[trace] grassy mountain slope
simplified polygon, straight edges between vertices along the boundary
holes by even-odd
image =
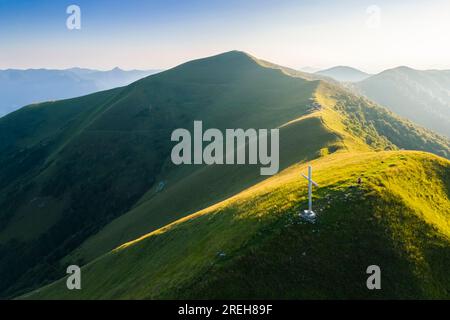
[[[358,139],[360,144],[367,145],[377,150],[397,148],[411,150],[420,150],[430,152],[446,158],[450,158],[450,140],[427,129],[418,126],[413,123],[362,97],[351,94],[343,88],[334,84],[322,83],[316,91],[315,98],[321,105],[329,107],[326,116],[327,121],[334,131],[340,132],[344,136],[346,140]]]
[[[450,71],[442,71],[434,70],[422,71],[416,70],[406,67],[400,67],[393,69],[387,70],[355,84],[355,87],[363,94],[374,101],[387,107],[394,112],[415,122],[450,138]]]
[[[124,87],[80,98],[29,106],[0,119],[0,132],[5,134],[0,142],[0,182],[0,206],[5,209],[0,212],[0,297],[11,297],[50,282],[63,274],[68,263],[84,264],[122,244],[243,191],[262,180],[258,166],[173,166],[168,158],[171,150],[170,134],[176,127],[191,128],[193,120],[202,120],[205,128],[280,128],[280,155],[281,169],[309,160],[335,153],[406,149],[424,150],[445,156],[450,154],[449,141],[403,120],[363,98],[354,96],[336,84],[315,80],[307,80],[289,70],[257,60],[242,52],[230,52],[218,56],[192,61]],[[159,191],[161,181],[166,186]]]
[[[227,166],[214,165],[210,166],[203,166],[193,172],[185,167],[173,171],[164,177],[165,189],[160,192],[156,186],[146,193],[134,208],[109,224],[98,233],[91,237],[70,256],[70,261],[89,261],[123,243],[156,229],[196,211],[206,207],[235,194],[266,178],[259,175],[257,167],[245,165],[235,166]],[[280,132],[280,139],[281,168],[285,168],[297,162],[302,162],[319,157],[322,152],[331,153],[341,148],[338,136],[326,127],[319,117],[309,117],[302,121],[284,126]]]
[[[324,82],[318,85],[312,96],[314,100],[313,107],[308,115],[292,120],[281,126],[280,137],[281,141],[280,152],[281,167],[285,168],[296,162],[304,161],[338,151],[361,152],[372,150],[395,150],[399,149],[426,150],[445,157],[450,156],[450,146],[449,141],[399,118],[388,111],[362,98],[350,94],[338,86]],[[115,220],[89,239],[74,252],[67,261],[88,261],[114,248],[122,243],[129,241],[195,211],[212,204],[252,185],[263,178],[250,166],[208,166],[191,175],[178,171],[172,176],[167,177],[168,182],[175,185],[156,194],[153,190],[146,194],[133,209]]]
[[[2,133],[0,163],[6,164],[0,171],[3,183],[0,204],[3,208],[0,217],[0,274],[9,274],[8,278],[0,280],[0,291],[7,295],[29,286],[31,282],[47,281],[58,272],[58,261],[116,217],[132,209],[144,195],[174,169],[169,162],[171,132],[178,127],[191,128],[193,120],[203,120],[204,127],[227,128],[273,128],[307,113],[311,103],[311,97],[319,82],[290,77],[275,69],[264,68],[244,53],[232,52],[214,57],[190,62],[173,69],[144,79],[129,86],[81,98],[29,106],[0,119],[0,129]],[[224,195],[206,196],[193,204],[187,203],[182,211],[194,210],[208,202],[217,201],[230,194],[241,190],[259,179],[259,167],[254,166],[246,170],[247,182],[236,182]],[[317,153],[335,138],[319,130],[318,135],[323,134],[325,140],[317,142],[307,154],[294,154],[282,162],[286,165]],[[203,168],[193,166],[181,175],[190,175]],[[237,176],[224,175],[223,185]]]
[[[36,299],[67,298],[99,299],[185,298],[450,298],[450,278],[447,268],[450,262],[450,161],[425,153],[398,151],[394,152],[338,153],[313,161],[315,179],[320,186],[315,192],[315,206],[319,216],[316,224],[305,223],[298,218],[298,212],[306,206],[306,182],[298,174],[306,169],[305,165],[296,165],[273,177],[233,197],[121,246],[83,268],[83,289],[79,291],[66,290],[64,279],[23,297]],[[382,271],[382,291],[369,291],[365,286],[367,265],[378,264]],[[363,176],[363,185],[355,185],[358,176]]]

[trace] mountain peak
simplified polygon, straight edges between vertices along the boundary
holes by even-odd
[[[420,71],[407,66],[398,66],[398,67],[391,69],[390,70],[390,71],[405,72],[409,73],[411,72],[415,72]]]
[[[319,75],[310,74],[289,68],[264,60],[258,58],[244,51],[234,50],[186,62],[173,68],[152,76],[148,78],[156,77],[163,78],[175,76],[183,78],[185,81],[202,82],[206,81],[213,82],[226,82],[249,77],[243,74],[246,73],[254,75],[259,72],[267,72],[272,73],[276,70],[285,76],[310,81],[322,80],[326,78]]]
[[[371,75],[355,68],[347,66],[336,66],[331,68],[323,70],[316,72],[317,74],[330,77],[338,81],[347,82],[358,82],[367,78]]]
[[[110,70],[113,72],[120,72],[125,71],[120,68],[116,66],[117,67],[115,67],[112,69]]]
[[[382,77],[386,76],[390,76],[397,75],[397,76],[402,75],[409,75],[420,72],[420,71],[407,66],[398,66],[393,68],[387,69],[375,75],[376,77],[380,76]]]
[[[250,62],[251,61],[255,61],[258,59],[251,55],[246,52],[237,50],[232,50],[230,51],[229,51],[218,54],[212,56],[206,57],[202,59],[197,59],[200,60],[208,59],[215,60],[232,60],[230,59],[236,60],[241,59],[242,61],[246,60]]]
[[[157,77],[163,77],[180,76],[186,80],[195,81],[220,81],[225,81],[225,79],[234,79],[239,78],[242,73],[252,69],[261,68],[257,59],[245,52],[236,50],[225,52],[211,56],[189,61],[157,75]]]

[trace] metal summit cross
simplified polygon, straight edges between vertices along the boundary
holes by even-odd
[[[316,215],[312,209],[312,191],[313,183],[318,188],[318,184],[312,180],[312,167],[308,165],[308,177],[303,174],[301,174],[304,178],[308,180],[308,210],[304,210],[301,214],[300,212],[300,217],[310,222],[314,223],[316,218]]]

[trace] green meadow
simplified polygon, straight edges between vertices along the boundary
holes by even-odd
[[[307,299],[312,298],[449,298],[450,228],[450,140],[410,122],[326,79],[305,74],[260,60],[241,52],[233,52],[189,62],[172,69],[140,80],[128,86],[79,98],[28,106],[0,119],[0,188],[0,249],[0,297],[38,299],[116,299],[255,298]],[[191,128],[194,120],[202,120],[206,128],[280,128],[280,173],[269,178],[259,175],[259,166],[244,165],[174,166],[170,161],[170,133],[176,128]],[[297,216],[306,207],[307,183],[299,174],[306,171],[307,164],[313,164],[314,179],[320,186],[314,190],[314,205],[319,217],[315,225],[305,222]],[[70,264],[82,265],[82,291],[68,291],[65,285],[65,268]],[[366,267],[373,264],[380,265],[382,272],[382,291],[369,291],[366,287]]]
[[[371,152],[355,155],[341,153],[313,161],[315,179],[320,186],[315,192],[314,204],[318,213],[318,221],[314,224],[302,221],[297,214],[306,206],[306,183],[298,174],[306,169],[305,165],[294,165],[281,173],[230,198],[186,217],[133,241],[124,244],[82,268],[83,290],[68,291],[64,279],[23,297],[37,299],[160,299],[255,298],[308,299],[407,298],[449,298],[450,277],[446,267],[450,262],[450,204],[448,198],[450,183],[450,162],[423,152],[391,152]],[[366,267],[372,264],[380,265],[382,272],[382,291],[368,291],[365,285]],[[363,184],[356,184],[357,177],[362,177]]]

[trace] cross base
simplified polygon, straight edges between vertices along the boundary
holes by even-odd
[[[310,210],[305,210],[299,214],[301,218],[309,222],[314,223],[315,223],[316,219],[316,213],[314,211]]]

